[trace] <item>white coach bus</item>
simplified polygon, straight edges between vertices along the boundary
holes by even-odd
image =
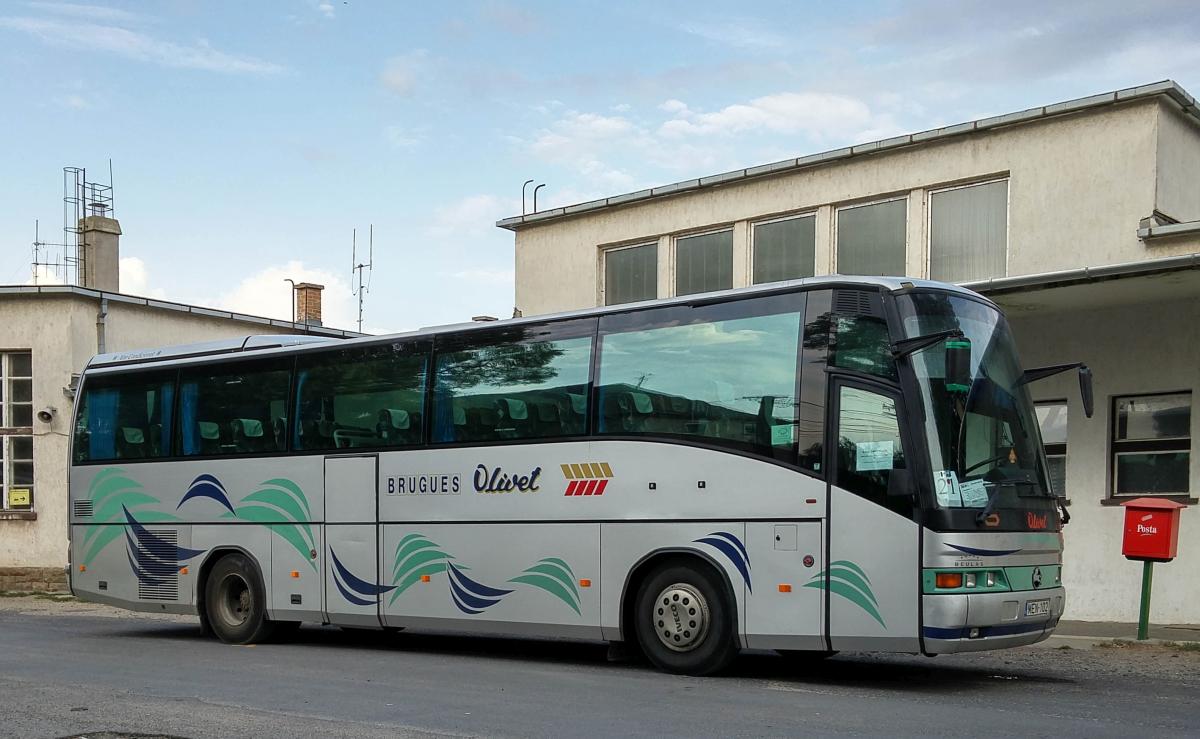
[[[839,276],[570,313],[343,341],[268,337],[95,357],[86,368],[76,402],[70,480],[70,581],[76,596],[135,610],[198,614],[204,628],[228,643],[251,643],[303,622],[384,629],[413,628],[635,642],[660,669],[697,675],[719,670],[743,647],[819,653],[867,650],[933,654],[1025,645],[1048,637],[1063,612],[1061,506],[1050,487],[1037,419],[1025,383],[1075,365],[1022,371],[1002,312],[979,294],[941,283]],[[1088,406],[1091,374],[1079,368]]]

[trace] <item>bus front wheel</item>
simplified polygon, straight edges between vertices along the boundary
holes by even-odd
[[[267,618],[265,590],[257,567],[244,554],[230,554],[221,558],[213,567],[208,576],[205,587],[205,610],[209,627],[222,642],[233,644],[247,644],[268,640],[274,629],[274,624]]]
[[[647,657],[659,668],[672,673],[707,676],[727,666],[738,653],[734,630],[733,607],[725,593],[724,585],[718,575],[706,567],[694,567],[678,563],[665,566],[652,573],[639,588],[636,604],[636,632],[639,643]]]

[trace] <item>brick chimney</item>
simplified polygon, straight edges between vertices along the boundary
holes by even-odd
[[[296,308],[295,322],[316,326],[322,326],[322,292],[325,286],[318,284],[306,282],[295,284],[296,298],[295,304]]]
[[[92,215],[79,220],[79,227],[82,233],[81,264],[78,279],[81,286],[109,292],[119,292],[119,238],[122,233],[119,223],[116,219],[98,215]]]

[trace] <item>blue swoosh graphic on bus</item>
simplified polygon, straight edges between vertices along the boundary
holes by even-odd
[[[134,518],[127,508],[122,507],[126,521],[127,557],[132,570],[141,583],[152,585],[161,585],[168,582],[165,578],[172,576],[178,569],[181,563],[202,554],[205,550],[195,550],[178,546],[174,543],[161,538],[148,530]]]
[[[464,575],[458,567],[451,563],[447,563],[447,569],[452,599],[455,605],[460,611],[472,615],[481,613],[486,609],[499,603],[504,597],[514,591],[494,588],[481,584]]]
[[[374,605],[379,603],[381,595],[393,589],[396,586],[387,586],[369,582],[354,575],[341,563],[332,547],[330,551],[335,570],[335,584],[345,599],[349,602],[356,605]]]
[[[223,485],[215,476],[208,474],[201,474],[194,479],[187,492],[182,498],[177,506],[177,510],[190,499],[197,498],[208,498],[214,500],[233,513],[234,509],[229,499],[228,494]]]
[[[954,549],[966,554],[970,555],[987,557],[1002,556],[1018,553],[1022,549],[1002,550],[995,550],[976,548],[946,543],[947,547]]]
[[[737,569],[742,576],[748,590],[752,592],[750,569],[751,569],[750,560],[746,548],[739,538],[728,532],[712,532],[707,536],[693,541],[697,543],[706,544],[713,547],[723,553]]]

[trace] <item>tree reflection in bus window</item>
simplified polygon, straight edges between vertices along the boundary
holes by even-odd
[[[600,434],[682,436],[753,452],[790,462],[795,460],[796,428],[796,365],[799,346],[800,312],[790,312],[666,326],[604,335],[599,376],[599,428]]]
[[[589,336],[529,341],[523,330],[463,349],[437,352],[433,441],[438,442],[475,442],[585,435],[588,385],[593,338]]]
[[[837,465],[837,486],[882,505],[888,505],[888,483],[893,470],[905,468],[905,456],[901,441],[895,398],[853,387],[841,387],[839,395]]]

